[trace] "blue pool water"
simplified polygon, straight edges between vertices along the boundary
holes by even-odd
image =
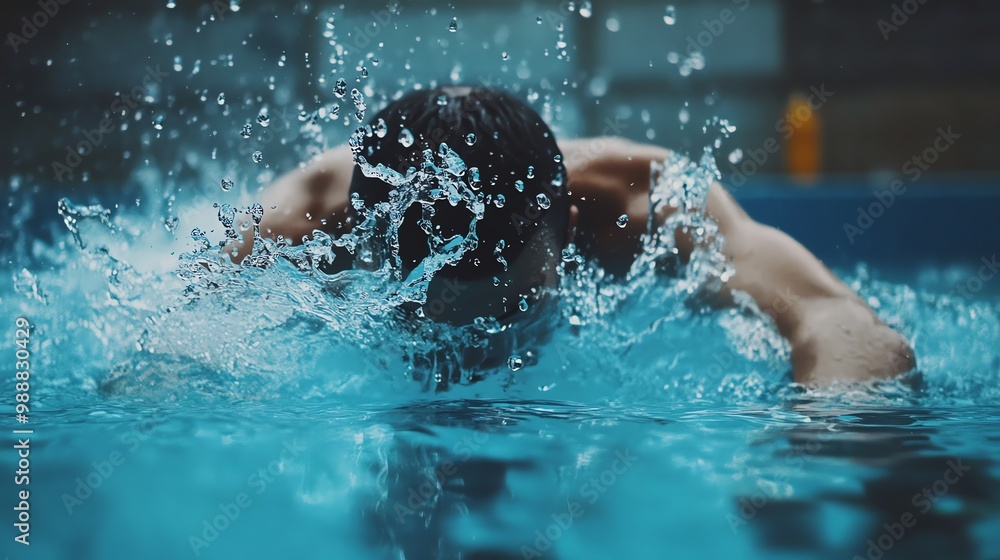
[[[789,383],[786,349],[772,327],[751,312],[700,310],[683,297],[687,280],[640,276],[630,290],[608,284],[592,269],[568,276],[552,341],[520,351],[525,366],[516,371],[501,367],[477,383],[426,392],[407,352],[419,339],[378,318],[379,283],[319,275],[304,248],[266,269],[207,268],[191,263],[200,242],[183,233],[200,226],[213,241],[221,237],[210,201],[192,200],[177,210],[177,228],[145,228],[158,208],[62,206],[74,236],[61,224],[8,245],[14,271],[0,280],[3,317],[27,317],[32,323],[31,547],[15,548],[9,523],[3,550],[16,558],[131,559],[228,558],[884,558],[1000,558],[1000,298],[990,282],[967,296],[953,290],[976,274],[975,248],[955,248],[956,255],[925,253],[938,262],[919,265],[884,258],[884,266],[853,263],[837,270],[890,323],[913,340],[924,382],[916,390],[900,382],[816,392]],[[755,216],[771,208],[791,231],[837,205],[822,191],[743,201]],[[818,254],[836,262],[846,249],[833,233],[806,241]],[[469,342],[454,333],[436,333],[449,345]],[[913,227],[899,206],[893,228]],[[1,454],[4,472],[14,472],[11,449]],[[54,203],[36,214],[58,223]],[[3,376],[3,394],[14,394],[13,378]],[[886,238],[873,227],[869,243]],[[9,477],[4,504],[14,500]]]

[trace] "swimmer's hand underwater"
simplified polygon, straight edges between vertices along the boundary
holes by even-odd
[[[752,220],[718,183],[708,193],[705,213],[717,223],[724,240],[723,252],[735,271],[717,293],[720,302],[737,303],[736,291],[750,295],[760,310],[770,316],[792,349],[791,362],[796,383],[824,385],[895,377],[916,368],[914,353],[905,338],[881,322],[868,305],[803,246],[784,233]],[[612,138],[565,141],[550,147],[562,153],[554,160],[565,163],[568,204],[559,227],[567,229],[560,242],[572,240],[586,259],[595,261],[611,274],[622,278],[641,249],[641,238],[648,222],[651,165],[672,156],[668,149]],[[360,189],[351,152],[343,145],[321,155],[307,165],[282,177],[264,192],[262,203],[268,208],[261,224],[261,235],[273,238],[280,236],[297,243],[316,228],[336,236],[349,230],[349,194]],[[415,107],[413,98],[425,96],[431,117],[442,115],[453,135],[466,134],[463,111],[477,114],[472,123],[492,122],[499,127],[516,118],[538,118],[531,110],[507,95],[483,88],[440,88],[434,92],[417,92],[402,99],[411,105],[382,112],[391,127],[402,126],[390,118]],[[550,261],[537,256],[553,253],[552,235],[546,246],[519,260],[529,264],[511,262],[510,286],[525,293],[554,285],[553,272],[559,260],[557,246]],[[480,315],[501,316],[496,306],[487,302],[500,300],[491,282],[466,282],[473,287],[455,299],[456,314],[442,319],[458,323]],[[687,262],[696,241],[678,230],[677,244],[682,262]],[[492,161],[468,161],[476,155],[463,156],[470,167],[477,164],[484,170],[494,165],[495,151],[489,151]],[[517,161],[518,169],[544,165],[551,158],[538,158],[538,163]],[[250,250],[246,246],[236,246],[235,259],[238,263]],[[502,112],[506,121],[490,120],[490,110]],[[399,150],[392,131],[393,142],[382,145],[385,151]],[[615,222],[624,213],[629,219],[624,228]],[[450,147],[462,144],[459,138],[447,138]],[[430,123],[435,134],[445,125]],[[411,130],[417,120],[404,118]],[[441,105],[442,97],[457,107]],[[662,224],[666,214],[653,220]],[[503,301],[518,301],[505,295]],[[488,230],[479,234],[489,239]],[[475,130],[482,139],[485,131]]]

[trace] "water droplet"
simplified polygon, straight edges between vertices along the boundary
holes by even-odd
[[[470,146],[472,146],[476,143],[477,139],[476,135],[473,133],[468,133],[465,138],[466,144]]]
[[[505,198],[503,194],[497,194],[494,200],[494,204],[495,204],[497,208],[503,208],[505,204]]]
[[[556,154],[553,159],[556,163],[558,163],[562,162],[562,155],[560,154]]]
[[[520,311],[525,312],[529,309],[529,305],[526,299],[522,298],[518,303],[518,307]]]
[[[502,60],[506,61],[510,58],[508,53],[505,50],[501,55]]]
[[[551,206],[551,202],[549,198],[543,193],[539,193],[536,197],[536,201],[539,206],[543,209],[547,209]]]
[[[239,0],[230,0],[230,10],[233,12],[238,12],[240,9],[240,5],[238,1]]]
[[[730,163],[734,164],[738,164],[743,158],[743,153],[740,148],[736,148],[729,154],[728,159]]]
[[[523,368],[523,359],[519,355],[515,354],[508,357],[508,366],[511,371],[517,371]]]
[[[234,181],[224,177],[221,181],[221,186],[222,190],[227,192],[231,190],[234,185]]]
[[[244,139],[249,139],[252,134],[252,125],[248,123],[242,127],[240,134]]]
[[[255,163],[259,163],[264,160],[263,159],[263,153],[259,150],[253,152],[252,156],[252,161]]]
[[[592,6],[590,1],[584,1],[580,6],[579,11],[580,15],[584,18],[590,18],[592,14]]]
[[[543,21],[541,16],[538,16],[536,19],[536,23],[539,25],[541,25]]]
[[[618,32],[620,29],[620,22],[617,17],[611,15],[606,21],[606,28],[611,32]]]
[[[469,181],[471,189],[478,190],[480,187],[480,172],[478,167],[473,167],[469,169]]]
[[[168,0],[166,6],[168,9],[172,9],[176,7],[176,3],[172,0]]]
[[[225,93],[219,93],[219,94],[217,98],[217,104],[221,106],[225,104]]]
[[[690,116],[689,112],[686,108],[682,108],[679,112],[678,117],[679,115],[679,120],[681,124],[686,124],[690,121]]]
[[[399,137],[399,143],[405,147],[409,147],[413,145],[414,141],[414,137],[412,133],[407,129],[405,128],[401,130]]]
[[[668,25],[674,25],[676,22],[676,8],[672,5],[667,5],[665,13],[663,17],[664,22]]]
[[[625,228],[629,222],[629,218],[627,214],[623,214],[617,218],[616,223],[617,227],[621,228]]]
[[[523,192],[525,187],[525,186],[523,181],[519,179],[520,180],[516,180],[514,184],[515,188],[518,192]]]
[[[384,138],[388,131],[387,126],[383,118],[379,117],[375,125],[374,131],[375,135],[379,138]]]
[[[347,85],[345,79],[338,79],[335,85],[333,92],[338,98],[342,98],[346,95],[347,91]]]
[[[535,169],[534,166],[529,166],[527,172],[527,178],[530,179],[534,179],[535,175],[534,173]]]
[[[505,271],[507,270],[508,264],[506,260],[502,255],[502,252],[506,245],[505,240],[501,239],[496,245],[493,253],[498,263],[502,265]]]
[[[364,122],[364,117],[367,106],[361,93],[357,88],[353,88],[351,92],[351,97],[356,110],[355,115],[356,119],[360,122]]]
[[[453,17],[449,25],[449,31],[452,32],[457,32],[458,28],[458,22],[457,17]]]
[[[500,285],[500,281],[498,277],[494,276],[493,279],[493,284],[496,288],[497,287]]]
[[[263,127],[268,127],[270,123],[270,118],[267,108],[262,108],[259,113],[257,117],[257,122]]]
[[[164,118],[162,115],[158,115],[153,121],[154,127],[157,130],[162,130],[163,128],[163,122]]]

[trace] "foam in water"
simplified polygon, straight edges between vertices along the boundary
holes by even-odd
[[[28,313],[50,342],[53,370],[64,372],[51,387],[70,385],[91,391],[165,399],[266,398],[294,394],[306,399],[400,399],[448,387],[450,395],[556,395],[564,400],[623,399],[698,399],[732,401],[802,397],[799,389],[788,383],[788,345],[748,298],[732,309],[716,311],[703,304],[701,295],[719,288],[733,274],[721,252],[722,238],[703,210],[709,186],[719,178],[711,148],[697,161],[677,154],[653,167],[652,216],[668,207],[678,209],[657,229],[649,222],[642,249],[625,282],[613,281],[569,246],[563,250],[560,287],[545,304],[520,304],[524,325],[505,326],[485,318],[463,329],[401,314],[400,305],[426,302],[429,279],[477,245],[476,225],[487,211],[498,211],[503,201],[488,203],[479,189],[479,174],[446,145],[424,152],[421,164],[402,173],[356,158],[363,172],[392,186],[390,201],[367,208],[357,199],[351,201],[360,219],[355,230],[336,239],[318,230],[302,245],[260,237],[259,225],[267,209],[254,201],[242,206],[215,204],[208,219],[204,202],[161,195],[162,203],[117,210],[60,199],[57,209],[66,228],[50,245],[21,236],[13,248],[22,254],[1,301],[10,314]],[[848,279],[890,324],[914,340],[926,383],[924,392],[944,400],[995,399],[999,362],[993,341],[1000,339],[996,306],[872,280],[862,267]],[[431,238],[431,254],[405,278],[399,275],[398,224],[414,203],[424,208],[421,225]],[[433,204],[442,201],[468,210],[468,229],[447,238],[435,233]],[[253,251],[240,266],[223,255],[227,242],[252,235]],[[326,274],[338,247],[354,253],[360,269]],[[690,262],[680,266],[674,233],[681,228],[697,240]],[[864,398],[893,398],[908,392],[884,383]],[[974,341],[956,344],[955,324],[981,333]],[[383,125],[358,129],[350,143],[356,150],[364,134],[386,134]],[[141,177],[153,192],[168,190],[164,183]],[[507,263],[502,240],[493,250],[498,262]],[[725,135],[732,126],[721,121],[712,125]],[[176,231],[189,231],[186,242],[172,238]],[[307,119],[301,129],[312,130],[315,124]],[[403,130],[399,141],[413,141]],[[223,192],[235,182],[225,178]]]

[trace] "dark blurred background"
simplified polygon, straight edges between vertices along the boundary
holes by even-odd
[[[724,180],[732,186],[858,186],[885,188],[894,176],[911,182],[904,166],[931,147],[944,129],[961,136],[946,150],[938,150],[913,185],[995,192],[1000,169],[997,104],[1000,94],[1000,4],[983,0],[771,0],[535,2],[437,2],[429,0],[330,3],[173,0],[146,2],[63,0],[5,2],[2,8],[6,44],[2,50],[4,133],[0,169],[6,187],[87,193],[123,189],[138,169],[217,191],[220,173],[234,178],[246,193],[318,151],[344,141],[357,123],[350,98],[333,94],[338,78],[363,92],[370,116],[389,96],[410,87],[435,83],[493,84],[519,91],[566,137],[614,133],[699,154],[729,125],[715,154]],[[136,90],[150,70],[160,68],[159,82]],[[72,151],[86,151],[87,138],[100,141],[72,167]],[[140,98],[128,109],[115,99],[137,91]],[[836,228],[854,216],[851,205],[830,224]],[[114,128],[95,137],[102,117]],[[262,110],[270,119],[264,128],[257,120]],[[252,126],[249,139],[239,134],[246,123]],[[985,199],[995,215],[997,197]]]
[[[344,77],[353,88],[357,62],[365,60],[376,93],[393,93],[403,83],[452,82],[451,73],[459,65],[459,83],[491,82],[550,95],[562,112],[558,126],[570,135],[599,135],[607,126],[605,119],[617,115],[625,137],[695,148],[705,118],[719,114],[738,128],[726,146],[748,150],[779,134],[775,129],[794,94],[823,86],[833,94],[816,113],[821,134],[819,169],[830,174],[895,170],[933,141],[938,127],[950,126],[961,135],[961,149],[951,150],[933,165],[936,172],[993,173],[1000,169],[997,102],[1000,98],[1000,3],[986,1],[758,0],[674,1],[675,25],[666,24],[670,3],[637,0],[609,2],[461,2],[454,4],[420,0],[394,2],[299,3],[162,0],[151,2],[48,0],[59,11],[51,17],[33,17],[47,2],[8,2],[1,7],[7,43],[3,49],[5,129],[1,173],[47,172],[83,129],[96,127],[116,96],[141,83],[147,64],[170,73],[142,106],[146,114],[130,125],[131,134],[111,133],[78,170],[109,181],[126,166],[117,165],[123,151],[142,157],[136,138],[148,133],[153,154],[173,148],[153,141],[155,110],[169,104],[162,127],[189,145],[213,147],[220,91],[238,108],[232,122],[255,118],[254,105],[282,106],[295,116],[300,102],[310,111],[330,100],[334,78]],[[682,77],[681,67],[694,42],[703,55],[704,68]],[[22,17],[47,22],[13,52],[10,33],[28,37]],[[788,156],[769,158],[763,168],[771,173],[786,170]],[[560,60],[558,24],[562,24],[568,60]],[[333,16],[334,47],[324,33],[329,15]],[[200,111],[210,130],[187,122]],[[679,114],[687,101],[690,119],[682,131]],[[330,63],[338,48],[348,51],[339,65]],[[673,51],[683,60],[676,65],[667,60]],[[447,30],[453,17],[457,18],[458,32]],[[240,127],[216,133],[236,136]],[[341,141],[346,126],[331,135]]]

